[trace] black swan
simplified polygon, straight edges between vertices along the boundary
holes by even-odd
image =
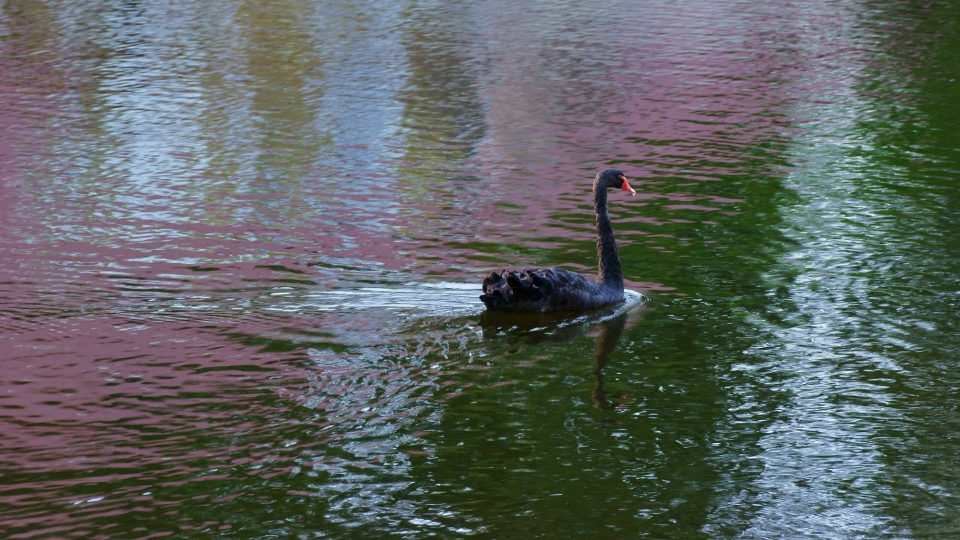
[[[637,194],[629,185],[622,171],[615,169],[606,169],[596,175],[593,186],[597,228],[598,275],[596,282],[590,281],[579,274],[558,268],[530,268],[518,271],[491,272],[483,281],[484,294],[479,297],[488,309],[493,311],[542,312],[592,309],[619,302],[623,297],[623,278],[620,261],[607,208],[607,188],[619,188]]]

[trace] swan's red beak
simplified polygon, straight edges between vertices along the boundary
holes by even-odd
[[[623,184],[622,189],[631,193],[631,195],[636,195],[636,191],[632,188],[629,185],[624,175],[619,176],[623,180]]]

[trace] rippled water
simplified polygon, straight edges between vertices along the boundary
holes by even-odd
[[[374,537],[927,538],[960,535],[960,398],[960,234],[960,9],[948,3],[908,2],[405,2],[207,1],[203,2],[4,0],[0,4],[0,534],[5,538],[257,538]],[[639,195],[611,194],[612,213],[629,291],[624,305],[578,316],[493,316],[477,300],[482,275],[507,266],[555,265],[592,274],[595,267],[590,181],[597,170],[611,165],[623,168]]]

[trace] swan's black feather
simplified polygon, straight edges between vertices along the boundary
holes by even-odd
[[[506,270],[489,274],[483,281],[484,294],[479,297],[488,309],[495,311],[543,312],[591,309],[617,302],[622,298],[622,288],[618,289],[593,282],[576,273],[558,268],[529,268],[520,271]]]

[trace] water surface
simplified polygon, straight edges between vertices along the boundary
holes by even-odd
[[[908,2],[561,2],[524,5],[507,2],[114,1],[3,0],[0,4],[0,531],[5,538],[369,538],[373,537],[928,538],[960,534],[958,347],[960,292],[960,108],[960,10],[949,4]],[[629,291],[624,305],[576,316],[510,318],[483,314],[478,283],[489,270],[532,264],[595,273],[590,179],[607,165],[623,168],[639,195],[611,194],[611,210]]]

